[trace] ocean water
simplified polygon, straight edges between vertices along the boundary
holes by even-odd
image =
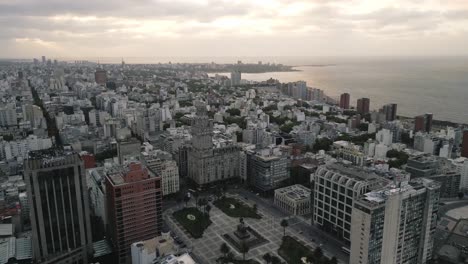
[[[434,119],[464,123],[468,123],[468,58],[402,58],[392,59],[388,58],[342,59],[338,58],[328,59],[323,59],[284,60],[284,64],[299,66],[296,72],[278,72],[255,74],[242,74],[242,79],[257,81],[262,81],[271,78],[277,79],[282,82],[291,82],[301,80],[306,81],[308,86],[323,89],[328,96],[338,98],[341,93],[348,92],[351,96],[351,105],[355,106],[358,98],[365,97],[370,98],[371,109],[377,109],[388,103],[398,103],[398,115],[411,117],[426,113],[434,113]]]
[[[276,72],[256,74],[242,74],[242,78],[247,80],[262,81],[272,78],[277,79],[282,82],[291,82],[301,80],[306,81],[308,86],[323,89],[327,95],[338,98],[341,93],[348,92],[351,96],[351,104],[355,106],[357,98],[370,97],[371,109],[377,109],[388,103],[398,103],[398,115],[412,117],[426,113],[433,113],[435,119],[464,123],[468,123],[468,57],[149,57],[145,58],[123,58],[127,64],[168,62],[207,63],[213,62],[220,63],[235,63],[239,60],[245,63],[270,62],[296,66],[297,72]],[[101,63],[120,63],[122,58],[100,58]],[[98,58],[87,58],[92,61]]]

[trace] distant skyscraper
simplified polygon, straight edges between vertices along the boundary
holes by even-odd
[[[433,114],[429,113],[426,113],[426,114],[418,116],[415,117],[415,124],[414,131],[417,132],[421,131],[429,133],[432,129]]]
[[[29,156],[25,163],[25,179],[30,209],[34,260],[41,263],[88,263],[88,257],[92,252],[92,243],[87,185],[83,163],[77,153],[68,150],[49,149],[29,152]]]
[[[434,234],[436,226],[439,201],[439,190],[440,186],[436,181],[421,178],[408,182],[403,182],[397,186],[391,185],[379,190],[368,192],[355,202],[352,210],[350,263],[387,264],[414,263],[427,263],[432,257]]]
[[[151,239],[157,236],[161,233],[162,225],[162,200],[161,179],[158,177],[151,177],[148,172],[147,168],[143,166],[140,162],[133,162],[123,166],[117,165],[108,169],[105,181],[106,193],[107,214],[109,225],[109,236],[117,253],[119,264],[127,263],[131,262],[130,253],[131,245],[136,242]]]
[[[340,105],[339,103],[340,108],[345,109],[349,109],[350,107],[350,94],[348,93],[343,93],[342,95],[341,93],[340,100]]]
[[[46,57],[44,56],[42,56],[42,64],[46,64]]]
[[[386,106],[385,104],[381,110],[382,114],[383,112],[387,121],[392,121],[396,120],[397,116],[397,104],[387,104]]]
[[[95,72],[95,82],[101,85],[105,85],[107,81],[107,72],[105,70],[97,68]]]
[[[461,153],[462,157],[464,157],[468,158],[468,130],[464,130],[466,131],[463,131],[462,147],[462,151]]]
[[[294,97],[296,99],[301,99],[306,100],[307,98],[307,85],[305,81],[298,81],[296,82],[288,83],[288,91],[290,91],[290,96]]]
[[[361,114],[365,114],[369,113],[370,103],[370,99],[368,98],[361,98],[357,100],[357,113]]]
[[[417,132],[421,131],[425,131],[425,116],[423,115],[419,115],[421,116],[416,116],[414,122],[414,131]]]
[[[241,72],[239,71],[234,71],[232,72],[231,73],[231,86],[240,85],[241,81]]]

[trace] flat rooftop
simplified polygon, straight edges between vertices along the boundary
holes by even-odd
[[[380,180],[384,181],[385,179],[374,172],[365,169],[365,168],[356,166],[351,164],[346,164],[338,162],[334,162],[336,163],[331,163],[326,165],[326,166],[329,170],[334,171],[342,175],[361,181],[369,181],[376,180],[374,181]]]
[[[275,190],[275,193],[283,195],[292,200],[302,200],[306,198],[309,198],[311,194],[311,190],[308,188],[304,186],[299,184],[295,184],[290,186],[278,189]]]
[[[30,151],[28,154],[28,159],[33,160],[39,160],[50,159],[59,158],[76,154],[77,153],[70,149],[50,148],[49,149]]]

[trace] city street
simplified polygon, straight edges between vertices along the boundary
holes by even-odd
[[[236,189],[231,191],[237,194],[246,202],[252,205],[252,204],[256,203],[258,207],[268,212],[274,218],[276,222],[280,222],[282,218],[287,218],[289,223],[289,228],[293,229],[301,235],[305,239],[312,242],[316,246],[320,246],[328,256],[335,256],[344,263],[348,263],[350,256],[343,252],[342,249],[344,243],[324,232],[318,228],[311,225],[311,219],[299,216],[292,216],[282,211],[274,205],[273,198],[267,199],[256,195],[256,194],[244,189]]]
[[[252,193],[242,190],[235,190],[228,193],[227,196],[234,197],[251,205],[257,203],[258,211],[263,217],[261,220],[246,218],[245,223],[250,226],[268,240],[268,242],[250,250],[245,258],[254,259],[263,264],[262,256],[266,253],[275,254],[281,244],[283,232],[280,222],[282,219],[287,218],[289,222],[289,226],[286,230],[286,234],[293,237],[310,248],[315,249],[320,243],[326,257],[331,257],[336,256],[341,263],[348,263],[348,257],[341,250],[341,246],[335,241],[322,236],[316,228],[311,228],[309,220],[299,217],[289,217],[274,206],[269,200],[261,198]],[[233,218],[226,215],[213,205],[210,215],[212,223],[205,232],[203,237],[199,239],[194,239],[187,235],[182,226],[172,217],[172,213],[183,207],[183,205],[179,205],[166,210],[164,214],[164,218],[169,229],[184,241],[201,264],[211,264],[216,263],[216,259],[221,255],[219,248],[222,243],[226,242],[222,235],[234,231],[239,222],[238,218]],[[243,256],[232,248],[231,250],[239,259]],[[188,206],[195,206],[193,199]]]

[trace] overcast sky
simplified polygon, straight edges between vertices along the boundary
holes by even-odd
[[[50,57],[119,57],[176,56],[338,56],[385,55],[468,55],[468,0],[307,0],[303,1],[289,0],[0,0],[0,57],[28,58],[43,55]]]

